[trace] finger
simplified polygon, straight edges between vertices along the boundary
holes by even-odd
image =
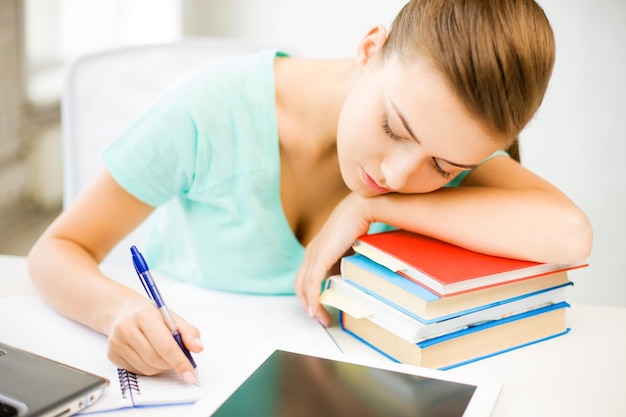
[[[326,269],[318,266],[311,268],[307,278],[304,283],[304,294],[306,298],[306,302],[308,314],[312,317],[316,315],[320,307],[319,298],[322,288],[322,282],[326,275]]]
[[[119,350],[113,348],[109,348],[107,354],[108,359],[118,368],[127,370],[140,375],[155,375],[164,371],[164,369],[153,367],[147,362],[135,351],[131,349],[129,350],[125,350],[123,354],[120,354]]]
[[[174,314],[175,318],[177,324],[182,337],[183,342],[187,349],[194,353],[198,353],[204,351],[204,347],[201,339],[199,330],[194,326],[189,323],[178,315]]]
[[[129,321],[122,321],[116,325],[108,339],[108,350],[107,355],[112,362],[118,366],[136,373],[147,375],[153,375],[168,369],[168,364],[153,350],[152,346],[140,329]]]
[[[316,245],[317,241],[317,237],[308,246],[301,266],[298,272],[294,286],[295,292],[301,304],[309,316],[317,318],[326,328],[330,323],[330,316],[319,303],[319,298],[322,288],[322,283],[327,274],[329,268],[326,267]]]
[[[299,301],[304,310],[307,311],[308,307],[307,300],[304,288],[304,277],[306,273],[306,265],[307,264],[303,263],[298,272],[294,286],[294,290]]]
[[[316,268],[310,272],[310,276],[305,281],[303,293],[307,307],[307,311],[310,317],[316,318],[324,327],[328,327],[331,323],[331,316],[319,302],[320,296],[322,290],[324,277],[325,279],[328,272],[320,268]]]
[[[296,295],[302,306],[309,316],[312,316],[312,312],[309,311],[308,307],[309,307],[307,295],[306,293],[307,289],[306,284],[309,278],[312,263],[311,260],[313,258],[312,253],[313,253],[312,244],[310,244],[305,253],[304,259],[299,269],[297,274],[295,283],[294,288]]]
[[[325,327],[330,326],[331,322],[331,317],[329,313],[323,308],[319,302],[319,292],[310,297],[308,291],[312,291],[306,286],[300,286],[299,289],[300,292],[296,292],[301,303],[305,308],[309,316],[315,318]],[[319,286],[321,289],[321,281]]]
[[[148,323],[142,329],[154,350],[167,365],[167,369],[173,369],[186,382],[192,384],[197,382],[196,377],[195,369],[174,338],[173,335],[162,320],[157,325],[154,322]]]
[[[316,309],[314,309],[313,313],[313,317],[317,319],[317,320],[321,325],[325,327],[329,327],[331,324],[332,319],[330,314],[322,305],[318,303]]]
[[[143,304],[133,308],[130,313],[123,316],[116,322],[109,339],[109,358],[119,366],[123,366],[134,372],[147,375],[153,375],[173,368],[186,382],[195,383],[195,373],[193,367],[174,338],[157,308],[152,304]]]

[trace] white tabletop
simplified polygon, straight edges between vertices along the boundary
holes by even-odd
[[[626,372],[626,308],[580,305],[573,305],[567,312],[567,321],[572,330],[566,335],[446,371],[454,373],[498,381],[504,385],[492,416],[498,417],[533,416],[626,416],[626,398],[620,381]],[[36,294],[28,279],[25,258],[0,255],[0,297],[26,296]],[[354,338],[341,331],[336,323],[328,330],[343,352],[353,358],[368,358],[380,360],[381,356]],[[165,408],[164,409],[130,410],[114,414],[121,416],[160,416],[185,414],[183,409]],[[9,317],[0,317],[0,333],[4,322]]]

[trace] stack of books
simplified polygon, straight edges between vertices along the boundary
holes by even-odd
[[[361,236],[354,244],[355,254],[341,259],[341,274],[328,279],[321,296],[321,303],[338,308],[341,328],[393,360],[403,363],[432,368],[447,369],[564,334],[570,331],[565,322],[566,291],[572,284],[567,274],[569,270],[586,266],[586,263],[566,264],[550,264],[497,257],[474,252],[436,239],[402,230]]]

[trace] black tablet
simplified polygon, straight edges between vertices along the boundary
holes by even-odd
[[[389,362],[361,363],[345,361],[341,355],[334,357],[320,357],[307,354],[277,349],[260,348],[239,370],[235,370],[220,383],[218,388],[209,392],[190,410],[187,417],[283,416],[296,417],[322,416],[327,417],[349,416],[370,417],[388,416],[405,417],[427,416],[468,417],[489,416],[500,392],[501,384],[493,382],[458,377],[446,372]]]

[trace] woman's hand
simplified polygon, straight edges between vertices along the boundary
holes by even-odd
[[[337,205],[320,231],[307,246],[304,259],[297,276],[295,284],[295,292],[308,315],[312,317],[316,317],[319,322],[326,327],[330,324],[330,315],[319,303],[319,297],[322,283],[338,260],[350,250],[355,239],[367,232],[371,221],[367,215],[365,198],[352,192]]]
[[[184,381],[191,384],[196,382],[195,370],[174,339],[156,306],[147,300],[143,301],[138,300],[126,304],[117,315],[109,334],[108,345],[108,357],[116,366],[139,374],[154,375],[174,368]],[[192,352],[201,352],[203,348],[198,329],[188,323],[178,315],[171,313],[180,331],[185,346]]]

